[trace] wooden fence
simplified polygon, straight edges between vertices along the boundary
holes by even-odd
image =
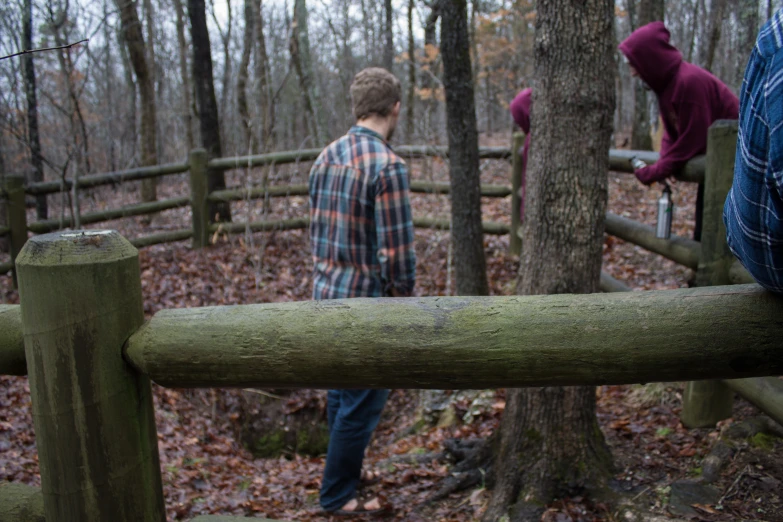
[[[735,387],[765,383],[758,378],[783,374],[778,342],[783,334],[783,299],[754,285],[583,295],[356,299],[161,310],[144,323],[138,251],[115,231],[54,232],[30,238],[16,261],[21,304],[0,306],[0,373],[28,373],[42,485],[41,492],[45,519],[61,522],[165,520],[161,478],[150,379],[167,387],[365,387],[470,389],[556,385],[617,384],[690,379],[737,379]]]
[[[206,247],[216,232],[235,234],[258,231],[304,229],[310,224],[307,216],[283,220],[242,223],[211,223],[208,210],[210,203],[307,195],[307,184],[237,188],[208,192],[208,178],[215,173],[230,170],[313,161],[321,149],[310,149],[240,157],[210,159],[202,148],[191,152],[187,163],[164,165],[81,177],[76,181],[78,189],[87,189],[105,185],[190,172],[190,194],[182,197],[83,214],[79,218],[80,224],[92,224],[120,218],[149,214],[175,208],[191,206],[192,227],[130,239],[135,247],[192,239],[193,248]],[[731,184],[737,131],[736,121],[720,121],[710,129],[706,156],[698,157],[688,163],[679,177],[681,181],[705,184],[702,242],[676,236],[666,239],[657,239],[653,227],[610,213],[606,214],[606,233],[640,246],[696,271],[696,282],[700,286],[755,282],[728,250],[722,218],[722,207]],[[73,225],[72,217],[26,223],[25,194],[34,195],[49,194],[72,189],[73,181],[35,183],[25,186],[21,177],[6,175],[4,179],[8,227],[0,230],[0,234],[10,234],[11,262],[0,264],[0,273],[8,272],[30,233],[41,234]],[[520,156],[510,153],[522,146],[524,135],[516,134],[511,148],[499,147],[481,147],[480,159],[512,159],[511,186],[481,185],[482,195],[486,197],[512,197],[510,223],[484,222],[483,227],[486,234],[510,235],[510,252],[519,255],[521,246],[519,189],[521,176]],[[683,422],[690,427],[710,425],[730,415],[732,400],[728,389],[720,383],[693,383],[688,386],[684,399]],[[635,156],[650,164],[658,160],[657,152],[611,150],[609,156],[611,171],[633,173],[629,159]],[[404,158],[448,157],[447,147],[403,146],[396,150]],[[445,194],[450,192],[449,183],[411,181],[411,192]],[[600,288],[606,292],[631,291],[627,285],[602,272]],[[414,216],[414,225],[423,228],[450,229],[449,221]]]
[[[729,389],[756,396],[764,409],[783,423],[779,380],[769,377],[783,373],[778,341],[783,337],[783,299],[754,285],[720,286],[651,292],[620,292],[590,295],[361,299],[163,310],[144,323],[138,253],[134,246],[164,241],[161,235],[129,241],[114,231],[64,231],[33,236],[25,243],[14,230],[33,230],[41,224],[21,228],[18,221],[8,220],[22,305],[0,305],[0,374],[29,375],[46,519],[60,521],[165,520],[150,380],[169,387],[340,387],[465,389],[554,385],[616,384],[697,379],[687,389],[684,421],[714,419],[718,409],[687,398],[702,396],[730,396]],[[655,240],[651,227],[629,226],[634,235],[619,229],[626,222],[608,215],[607,231],[695,268],[701,285],[729,283],[736,271],[725,247],[725,231],[717,216],[731,178],[737,124],[721,123],[710,129],[707,158],[690,163],[684,176],[692,181],[704,180],[707,195],[702,244],[679,238]],[[165,172],[190,170],[194,227],[180,232],[179,240],[192,236],[196,247],[212,227],[197,210],[212,198],[225,202],[262,194],[251,191],[198,192],[210,170],[280,161],[272,155],[207,161],[203,152],[195,151],[187,165],[160,167]],[[17,178],[6,181],[10,216],[24,213],[24,188]],[[628,170],[626,156],[613,152],[613,168]],[[136,206],[123,209],[129,216],[142,214]],[[105,180],[128,176],[127,172],[101,176]],[[185,205],[178,199],[149,205]],[[150,170],[137,169],[132,176],[150,176]],[[427,191],[446,191],[448,187],[428,185]],[[778,390],[770,401],[768,390]]]

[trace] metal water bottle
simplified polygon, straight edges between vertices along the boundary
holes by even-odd
[[[646,167],[648,165],[643,161],[634,155],[630,160],[631,165],[635,171]]]
[[[664,188],[662,193],[657,202],[657,214],[656,237],[662,239],[670,239],[671,231],[673,208],[673,204],[671,196],[671,190],[668,184],[664,182]]]

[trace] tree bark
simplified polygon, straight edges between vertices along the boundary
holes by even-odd
[[[153,166],[157,164],[156,104],[153,78],[150,71],[140,20],[134,3],[130,0],[114,0],[120,13],[120,19],[123,35],[123,39],[127,47],[131,62],[139,87],[142,109],[141,119],[142,161],[142,166]],[[156,183],[155,178],[142,180],[142,201],[147,202],[156,200]]]
[[[613,71],[613,35],[614,2],[610,0],[540,0],[537,4],[533,111],[531,121],[533,139],[528,167],[526,218],[523,225],[523,243],[517,294],[595,293],[599,290],[607,190],[608,153],[615,100]],[[610,476],[611,457],[595,418],[595,387],[510,389],[495,452],[496,487],[483,520],[493,521],[508,513],[511,520],[539,520],[543,507],[556,496],[577,490],[600,491]]]
[[[298,74],[303,101],[309,117],[309,126],[311,135],[316,145],[324,146],[328,141],[328,132],[324,112],[322,108],[319,90],[314,75],[310,49],[307,16],[307,9],[305,0],[295,0],[290,45],[291,56]]]
[[[425,21],[424,44],[424,52],[423,63],[421,68],[422,74],[421,83],[423,92],[428,93],[426,97],[426,114],[425,118],[427,126],[426,130],[428,134],[432,134],[432,130],[434,126],[432,121],[436,113],[438,106],[438,99],[437,95],[438,83],[437,79],[438,73],[439,54],[437,38],[437,24],[441,11],[441,4],[444,0],[434,0],[431,6],[430,13]]]
[[[635,99],[631,143],[631,149],[636,150],[653,150],[650,120],[650,110],[647,91],[643,86],[640,80],[633,81]],[[640,0],[638,4],[638,15],[636,19],[637,26],[632,26],[632,30],[654,21],[664,21],[664,0]],[[629,9],[634,1],[629,0]]]
[[[247,97],[247,89],[249,65],[254,46],[255,18],[253,6],[256,0],[244,0],[244,20],[243,47],[237,80],[237,108],[242,134],[242,141],[240,150],[246,150],[248,154],[252,155],[258,152],[256,133],[252,126],[252,120],[249,111]]]
[[[406,138],[409,143],[413,143],[413,139],[415,128],[414,124],[415,112],[416,70],[415,43],[413,29],[413,15],[415,7],[415,0],[408,0],[407,24],[408,32],[408,85],[406,109]]]
[[[253,3],[255,22],[254,26],[255,30],[255,53],[256,95],[259,103],[260,123],[259,127],[262,128],[260,144],[264,152],[275,149],[275,108],[272,102],[271,85],[269,71],[269,60],[266,47],[264,29],[263,6],[262,0]]]
[[[705,40],[701,55],[702,67],[709,71],[712,71],[715,54],[718,43],[721,37],[721,31],[727,4],[727,0],[712,0],[709,16],[708,34]]]
[[[393,68],[394,56],[393,27],[393,8],[391,0],[384,0],[384,7],[385,18],[384,31],[384,41],[383,66],[386,69],[391,72]]]
[[[187,44],[185,36],[185,31],[184,12],[182,4],[182,0],[171,0],[175,10],[177,39],[179,51],[179,67],[182,84],[182,104],[181,111],[184,125],[186,132],[187,146],[189,151],[195,148],[195,139],[193,131],[193,117],[191,93],[192,89],[187,61]]]
[[[38,111],[36,79],[33,54],[25,54],[22,59],[24,68],[24,80],[27,108],[28,142],[33,170],[30,179],[34,182],[40,182],[44,180],[43,164],[38,121]],[[32,6],[32,0],[24,0],[23,25],[23,49],[28,50],[33,49]],[[38,219],[46,219],[48,212],[47,199],[45,195],[36,197],[36,211]]]
[[[452,232],[451,237],[454,247],[454,263],[456,278],[456,287],[458,295],[488,295],[489,289],[486,273],[486,267],[481,220],[481,198],[477,127],[472,76],[466,0],[455,0],[442,3],[441,38],[441,50],[444,67],[444,82],[446,94],[452,212]]]
[[[155,14],[151,0],[144,0],[145,21],[147,28],[147,39],[141,42],[146,54],[147,71],[149,87],[151,94],[147,94],[150,98],[151,104],[145,103],[145,93],[142,87],[141,96],[143,108],[142,113],[142,123],[141,128],[143,136],[142,155],[142,165],[149,166],[157,164],[159,148],[159,132],[156,108],[158,104],[155,87],[156,83],[155,22]],[[153,178],[142,181],[141,192],[143,202],[151,202],[157,200],[157,178]],[[152,126],[152,139],[144,136],[146,126]],[[153,156],[149,157],[149,152],[144,150],[148,147],[153,147]],[[149,139],[150,143],[146,143]]]
[[[217,18],[214,8],[214,0],[210,0],[211,6],[210,11],[222,43],[223,47],[223,72],[221,94],[221,102],[219,107],[220,113],[224,116],[221,120],[221,125],[224,125],[225,114],[229,112],[229,98],[230,91],[229,86],[231,75],[231,40],[233,29],[233,18],[231,5],[231,1],[226,2],[227,12],[225,32],[221,27],[221,21]],[[225,136],[225,127],[221,131],[221,135]]]
[[[188,0],[188,12],[191,24],[191,39],[193,50],[193,59],[192,64],[199,118],[202,145],[207,151],[211,159],[222,157],[218,110],[214,90],[214,84],[210,42],[206,22],[205,0]],[[230,208],[226,203],[214,202],[210,204],[210,220],[225,221],[231,221]],[[208,189],[211,191],[226,188],[225,179],[223,172],[211,172],[209,176]]]

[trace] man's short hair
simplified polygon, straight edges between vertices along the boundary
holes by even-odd
[[[357,120],[362,120],[374,114],[384,117],[389,115],[397,102],[401,101],[401,85],[399,80],[391,73],[384,68],[372,67],[363,70],[356,74],[350,87],[353,114]]]

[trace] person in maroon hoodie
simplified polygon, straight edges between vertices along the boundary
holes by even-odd
[[[524,221],[525,190],[526,184],[526,167],[530,142],[530,111],[532,99],[532,88],[526,88],[518,93],[510,104],[509,109],[515,122],[526,135],[522,149],[517,152],[521,157],[520,203],[520,224]]]
[[[724,84],[708,71],[683,60],[680,51],[670,44],[670,33],[661,21],[646,24],[635,31],[618,46],[631,67],[632,75],[639,77],[657,96],[660,114],[664,127],[659,160],[655,164],[636,170],[636,177],[646,185],[677,175],[689,160],[695,156],[706,152],[708,128],[718,119],[738,119],[739,103],[738,97]],[[703,204],[703,185],[700,184],[696,204],[696,225],[693,238],[700,241],[701,229],[701,215]]]

